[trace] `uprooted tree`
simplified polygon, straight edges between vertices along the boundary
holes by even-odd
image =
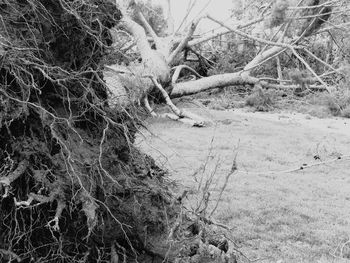
[[[152,159],[135,148],[133,140],[143,116],[139,103],[151,112],[150,99],[158,101],[165,100],[174,112],[173,118],[188,117],[194,124],[201,125],[202,121],[199,117],[177,108],[172,102],[172,98],[223,86],[243,84],[271,87],[279,86],[253,76],[254,68],[282,52],[289,52],[303,63],[316,80],[316,88],[328,88],[326,83],[299,54],[302,41],[317,32],[331,18],[330,14],[342,11],[342,1],[300,1],[293,6],[279,1],[261,11],[263,17],[235,25],[227,25],[209,16],[193,21],[185,35],[174,34],[174,27],[170,15],[162,37],[157,36],[143,15],[137,1],[117,2],[105,0],[5,0],[0,3],[0,57],[1,61],[0,90],[0,261],[45,262],[148,262],[176,261],[181,262],[233,262],[227,240],[215,234],[216,238],[210,237],[207,225],[214,225],[213,220],[205,217],[206,198],[197,210],[190,212],[183,208],[181,198],[175,198],[164,171],[157,166]],[[194,48],[216,36],[233,33],[266,45],[252,61],[246,65],[243,71],[201,78],[191,67],[176,64],[181,53],[193,52],[205,66],[212,63]],[[113,45],[110,28],[118,28],[117,40],[132,37],[140,54],[141,62],[136,58],[125,65],[104,66],[105,58]],[[223,26],[226,30],[201,38],[192,38],[200,19],[210,19]],[[269,40],[250,34],[249,28],[262,22],[269,12],[272,16],[273,34]],[[300,13],[305,17],[292,38],[285,36]],[[185,82],[177,82],[184,68],[201,79]],[[117,52],[124,54],[133,49],[132,44]],[[331,72],[338,71],[322,61]],[[137,16],[142,26],[133,20]],[[330,28],[342,27],[333,23]]]
[[[158,36],[145,18],[137,1],[125,1],[121,0],[116,2],[124,16],[118,26],[130,35],[140,54],[141,62],[132,62],[127,65],[111,65],[107,67],[107,82],[118,101],[126,105],[133,103],[137,100],[142,102],[152,115],[156,116],[148,100],[162,97],[171,108],[175,115],[167,114],[167,116],[178,120],[191,119],[193,125],[203,125],[203,119],[188,112],[178,109],[170,99],[200,92],[211,89],[230,86],[251,85],[261,88],[301,88],[332,91],[331,85],[323,78],[333,74],[341,74],[341,71],[308,50],[305,42],[310,38],[326,32],[332,36],[332,30],[336,30],[348,28],[347,17],[343,16],[348,7],[348,3],[342,0],[332,1],[322,0],[288,1],[280,0],[259,2],[266,3],[256,8],[255,20],[247,20],[243,19],[236,24],[224,23],[209,15],[201,16],[190,23],[185,34],[180,34],[175,30],[171,15],[170,1],[167,1],[169,6],[166,30],[166,36]],[[241,38],[253,41],[261,47],[253,59],[244,65],[242,70],[209,76],[202,76],[193,69],[187,65],[178,65],[182,52],[186,58],[189,51],[197,55],[199,63],[205,63],[210,66],[211,60],[195,51],[197,47],[210,40],[228,34],[233,34]],[[295,79],[283,80],[281,66],[279,59],[282,53],[287,53],[301,64],[307,73],[304,80],[303,73],[295,74]],[[277,59],[278,78],[264,78],[254,77],[254,70],[272,59]],[[222,30],[197,38],[193,37],[199,22],[204,19],[208,19],[220,25]],[[322,75],[316,72],[305,58],[305,54],[311,59],[322,65],[326,70]],[[198,79],[190,81],[178,81],[182,70],[187,70]],[[264,37],[252,33],[252,27],[258,27],[263,31],[269,30],[269,35]],[[135,89],[131,95],[128,83],[138,83],[139,92],[135,95]],[[136,23],[132,18],[136,16],[140,24]],[[125,51],[129,50],[132,45],[128,45]]]
[[[219,262],[229,259],[227,240],[210,238],[204,226],[213,223],[201,214],[189,213],[182,208],[181,199],[175,197],[166,178],[166,173],[157,166],[152,159],[133,146],[134,136],[139,126],[139,106],[116,104],[111,109],[109,95],[102,71],[104,58],[113,41],[109,29],[123,23],[122,14],[113,2],[105,0],[74,1],[68,0],[5,0],[0,3],[0,72],[0,247],[0,262],[155,262],[174,261],[176,257],[179,262],[199,262],[210,259]],[[148,43],[140,38],[140,49],[144,47],[150,63],[156,58],[161,62],[156,72],[149,72],[155,82],[166,83],[169,71],[162,57],[151,55]],[[129,30],[140,30],[135,24],[130,23]],[[139,85],[135,80],[131,85]]]

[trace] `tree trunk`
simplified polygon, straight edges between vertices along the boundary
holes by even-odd
[[[170,81],[170,68],[166,62],[166,58],[159,51],[151,49],[151,47],[149,43],[144,29],[138,24],[126,16],[121,20],[120,26],[127,30],[131,34],[132,34],[134,38],[140,53],[144,67],[143,75],[150,75],[155,76],[160,83],[165,84]]]
[[[171,96],[173,98],[199,93],[199,92],[211,89],[236,85],[252,84],[253,85],[258,82],[258,79],[251,77],[247,76],[243,76],[239,73],[229,73],[225,74],[221,74],[208,77],[199,79],[198,80],[178,83],[175,84],[172,91]]]

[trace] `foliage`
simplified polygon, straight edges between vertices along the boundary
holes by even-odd
[[[303,87],[307,85],[311,84],[314,82],[312,77],[310,73],[308,71],[304,70],[300,70],[295,68],[296,69],[292,69],[288,70],[288,74],[293,83],[299,85]]]

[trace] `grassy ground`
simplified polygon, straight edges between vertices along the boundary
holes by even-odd
[[[259,90],[252,89],[249,87],[245,88],[243,87],[239,90],[228,87],[224,89],[196,95],[194,98],[206,106],[211,109],[218,110],[222,110],[247,107],[254,111],[264,111],[277,112],[281,111],[286,112],[297,112],[311,115],[312,116],[320,118],[324,118],[338,116],[350,118],[350,90],[345,88],[335,92],[331,95],[326,92],[311,92],[302,96],[295,96],[292,90],[273,90],[263,91],[263,97]],[[193,98],[185,98],[181,99],[192,101]]]
[[[189,205],[194,205],[201,177],[206,178],[215,173],[211,186],[212,200],[211,207],[214,207],[227,174],[231,167],[235,153],[234,148],[238,146],[238,155],[237,159],[238,171],[230,178],[214,216],[220,222],[232,227],[230,235],[242,252],[251,259],[259,258],[259,262],[350,262],[350,235],[350,161],[345,159],[292,172],[287,170],[297,169],[304,165],[335,159],[350,154],[350,119],[319,119],[312,116],[309,111],[308,115],[284,112],[275,109],[273,113],[254,113],[239,109],[233,110],[214,110],[203,107],[190,109],[212,121],[204,128],[193,128],[173,121],[161,120],[150,120],[150,131],[145,131],[136,139],[139,145],[172,172],[173,178],[182,186],[193,191],[194,195],[189,196]],[[193,176],[207,162],[207,168]],[[215,102],[210,101],[206,104],[212,109]],[[205,98],[197,98],[200,102],[206,105]]]

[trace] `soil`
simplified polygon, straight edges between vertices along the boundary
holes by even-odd
[[[221,111],[196,107],[189,110],[203,116],[210,120],[207,126],[202,128],[193,128],[175,121],[160,119],[150,119],[147,124],[148,130],[141,130],[136,141],[138,147],[151,155],[161,165],[170,171],[174,180],[179,184],[179,193],[184,189],[190,190],[188,197],[188,206],[195,206],[199,198],[201,177],[205,182],[214,173],[214,178],[211,184],[211,209],[215,206],[220,191],[231,168],[236,152],[238,170],[230,177],[219,203],[218,207],[213,215],[217,221],[232,228],[230,235],[240,251],[252,260],[259,259],[259,262],[350,262],[350,159],[350,120],[341,118],[327,118],[321,119],[298,113],[253,113],[245,109],[225,110]]]

